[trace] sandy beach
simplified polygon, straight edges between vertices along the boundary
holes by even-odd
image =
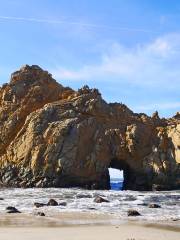
[[[35,239],[52,240],[57,240],[61,239],[66,240],[97,240],[101,239],[106,240],[112,239],[117,240],[115,239],[128,240],[152,240],[156,239],[161,240],[179,240],[180,234],[178,229],[159,228],[155,228],[151,226],[147,226],[132,224],[123,224],[116,226],[78,226],[51,228],[53,227],[45,228],[39,228],[33,227],[27,228],[10,228],[6,227],[0,228],[0,240],[31,240]]]
[[[20,214],[6,215],[1,215],[0,222],[0,240],[31,240],[35,239],[52,240],[57,240],[61,239],[66,240],[97,240],[101,239],[106,240],[112,239],[131,240],[152,240],[156,239],[161,240],[180,240],[180,227],[178,222],[172,222],[167,224],[163,223],[160,224],[139,222],[135,220],[118,222],[115,218],[109,216],[101,215],[84,214],[63,213],[63,214],[51,217],[42,217],[30,215]]]

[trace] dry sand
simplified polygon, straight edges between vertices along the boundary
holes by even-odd
[[[4,228],[0,228],[0,239],[3,240],[40,240],[38,239],[47,240],[106,240],[117,240],[115,239],[122,240],[180,240],[180,232],[175,230],[169,229],[148,227],[140,225],[132,224],[122,224],[118,226],[79,226],[48,228]]]

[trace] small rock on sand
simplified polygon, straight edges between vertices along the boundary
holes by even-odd
[[[58,206],[58,204],[56,200],[52,199],[50,199],[47,204],[47,206]]]
[[[140,216],[141,215],[138,211],[131,209],[132,210],[128,210],[127,215],[130,216]]]
[[[9,213],[21,213],[19,210],[14,207],[10,206],[9,206],[6,208],[8,214]]]

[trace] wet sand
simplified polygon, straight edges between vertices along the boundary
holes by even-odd
[[[74,213],[62,213],[64,214],[53,216],[45,216],[47,217],[34,216],[30,214],[13,214],[9,215],[5,214],[0,216],[0,240],[31,240],[35,239],[52,240],[57,240],[61,239],[66,240],[101,240],[99,239],[107,240],[111,239],[116,240],[151,240],[155,239],[162,240],[180,240],[180,229],[179,222],[175,223],[169,223],[169,225],[162,223],[161,224],[145,223],[139,222],[135,220],[133,221],[118,221],[112,216],[81,213],[82,214]]]

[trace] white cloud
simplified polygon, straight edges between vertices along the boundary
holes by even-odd
[[[122,179],[123,177],[123,171],[121,171],[117,169],[109,168],[109,172],[110,176],[111,179],[116,178]]]
[[[115,80],[119,82],[124,81],[137,84],[155,85],[165,87],[165,85],[171,83],[171,88],[173,83],[175,84],[179,83],[180,79],[180,34],[171,34],[160,37],[151,42],[147,44],[141,45],[137,45],[133,47],[127,47],[119,43],[115,43],[110,46],[101,54],[99,63],[94,64],[84,65],[77,69],[71,70],[67,68],[58,67],[52,71],[54,75],[57,79],[68,80],[84,80],[93,81],[94,79],[102,81],[108,81]]]
[[[153,42],[153,43],[148,46],[147,45],[147,49],[151,55],[152,52],[152,54],[156,54],[160,56],[167,56],[167,54],[169,54],[172,49],[171,43],[168,41],[166,40],[168,39],[159,38],[158,39]]]

